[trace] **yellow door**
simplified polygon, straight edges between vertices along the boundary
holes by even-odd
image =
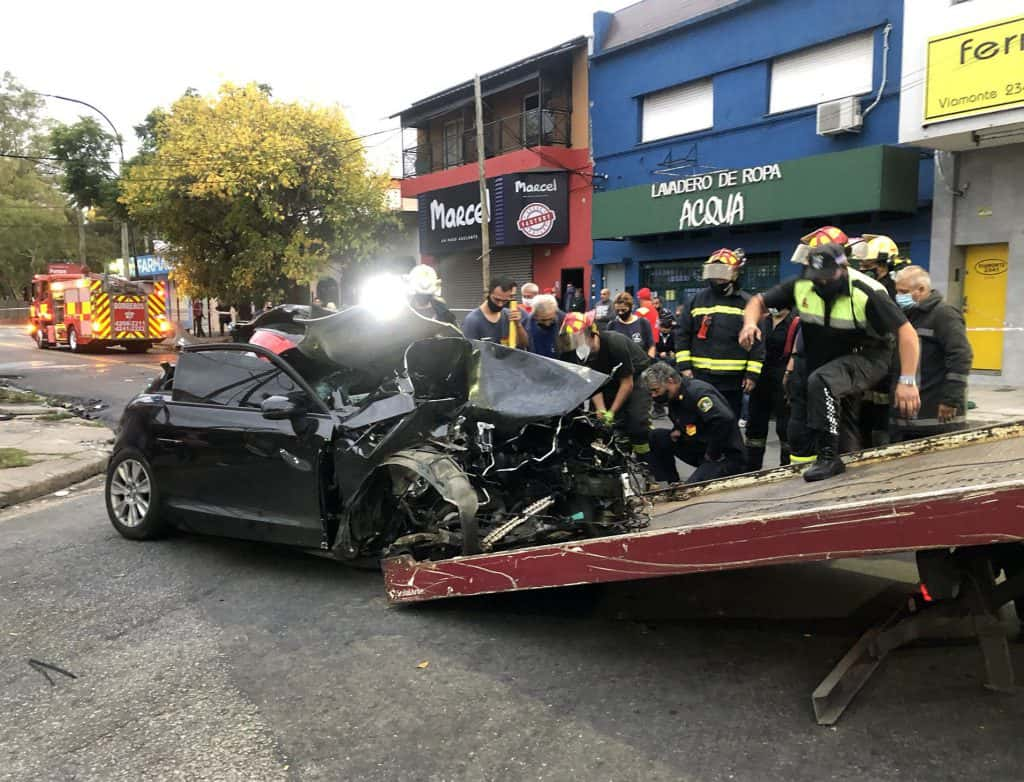
[[[999,371],[1002,367],[1005,317],[1007,278],[1008,274],[1008,244],[972,245],[966,248],[963,312],[968,330],[968,337],[974,352],[973,370]]]

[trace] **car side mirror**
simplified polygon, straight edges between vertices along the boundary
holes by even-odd
[[[261,404],[261,411],[264,418],[270,420],[284,420],[296,418],[302,416],[306,411],[305,406],[298,402],[285,396],[277,395],[273,395],[264,399]]]

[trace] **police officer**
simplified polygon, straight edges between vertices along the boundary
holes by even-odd
[[[744,314],[744,324],[739,340],[742,347],[749,348],[763,337],[759,324],[768,307],[794,309],[800,317],[807,381],[801,393],[806,394],[806,424],[816,443],[817,461],[804,475],[805,480],[816,481],[842,473],[846,469],[839,455],[840,416],[842,399],[865,392],[882,380],[888,370],[893,335],[898,337],[901,370],[896,393],[897,408],[905,418],[915,415],[920,405],[916,379],[918,344],[916,332],[880,283],[850,268],[843,246],[835,243],[812,245],[801,255],[805,267],[802,277],[787,281],[751,298]],[[846,427],[856,423],[844,421]]]
[[[593,410],[602,421],[628,436],[634,455],[645,457],[649,452],[648,435],[650,427],[650,400],[646,385],[642,379],[642,372],[650,365],[650,358],[639,345],[628,337],[614,331],[599,331],[591,314],[571,312],[566,314],[560,330],[558,348],[560,360],[580,364],[610,376],[610,380],[592,396],[590,401]]]
[[[696,468],[686,483],[695,483],[742,473],[745,469],[746,455],[736,416],[722,395],[709,383],[680,375],[674,368],[663,362],[656,362],[644,372],[643,378],[655,402],[666,404],[672,428],[655,429],[650,436],[652,469],[656,481],[678,482],[679,478],[675,463],[675,457]]]
[[[736,417],[740,416],[743,394],[752,392],[761,374],[764,354],[764,344],[754,343],[748,349],[740,346],[737,339],[743,324],[744,309],[752,297],[739,288],[738,279],[745,257],[742,251],[723,248],[711,254],[703,265],[703,279],[707,281],[707,288],[696,293],[682,308],[675,331],[676,367],[683,376],[697,378],[713,385],[727,401]]]
[[[964,320],[959,310],[945,302],[939,292],[932,289],[930,275],[921,266],[909,265],[899,271],[896,277],[897,303],[906,313],[920,340],[921,352],[919,373],[921,408],[916,418],[897,417],[895,421],[898,435],[905,440],[966,428],[967,380],[973,361],[973,351],[967,338]]]

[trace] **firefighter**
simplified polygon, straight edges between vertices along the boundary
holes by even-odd
[[[920,340],[921,352],[919,375],[920,379],[921,407],[916,419],[897,418],[895,424],[903,441],[966,428],[967,380],[973,361],[973,351],[967,338],[964,320],[959,310],[945,302],[939,292],[932,289],[930,275],[920,266],[908,265],[896,274],[897,303],[906,313]]]
[[[426,264],[420,264],[413,267],[407,275],[405,279],[409,304],[414,311],[421,316],[456,326],[456,318],[440,296],[440,281],[434,269]]]
[[[765,358],[761,377],[750,396],[746,436],[748,463],[749,471],[762,470],[770,419],[774,416],[776,423],[776,430],[780,443],[780,465],[790,464],[787,432],[789,417],[789,406],[784,387],[785,376],[799,319],[788,309],[771,309],[767,317],[763,319],[760,328],[764,336]]]
[[[888,371],[893,336],[898,336],[901,367],[895,402],[900,414],[907,418],[915,416],[920,405],[916,376],[918,352],[917,334],[880,283],[850,268],[843,245],[832,242],[807,245],[807,251],[798,253],[805,267],[801,277],[787,281],[751,298],[744,314],[744,323],[739,340],[742,347],[749,349],[763,336],[759,325],[768,307],[796,309],[801,321],[806,378],[802,393],[806,394],[806,428],[814,434],[817,462],[803,474],[806,481],[816,481],[842,473],[846,469],[839,456],[840,418],[842,399],[864,392],[878,383]]]
[[[759,342],[748,349],[740,346],[737,339],[743,324],[743,312],[751,296],[739,288],[738,278],[745,259],[742,251],[723,248],[712,253],[704,263],[702,276],[709,287],[696,293],[683,307],[677,322],[675,334],[676,366],[682,375],[699,379],[711,384],[722,394],[738,418],[741,413],[743,394],[752,392],[761,374],[765,346]]]
[[[637,300],[639,305],[635,313],[638,317],[645,319],[650,324],[653,342],[655,344],[659,343],[660,335],[659,324],[660,314],[653,304],[653,298],[649,288],[643,287],[637,293]]]
[[[640,346],[624,335],[611,331],[599,331],[591,314],[571,312],[566,314],[560,330],[558,350],[560,360],[581,364],[610,376],[610,380],[591,397],[591,408],[603,422],[628,436],[634,454],[645,458],[649,452],[648,436],[650,428],[650,398],[641,373],[650,365],[650,359]]]
[[[650,437],[652,469],[656,482],[679,482],[675,458],[697,468],[687,479],[687,483],[695,483],[741,473],[745,471],[746,455],[736,416],[723,396],[709,383],[681,375],[667,363],[657,361],[642,374],[654,402],[666,405],[673,428],[662,428],[652,431]]]
[[[898,246],[890,237],[883,235],[866,234],[849,242],[850,259],[857,263],[857,269],[881,283],[894,301],[896,296],[895,272],[910,263],[909,259],[901,257]],[[865,443],[875,447],[889,444],[892,439],[891,409],[892,405],[892,391],[899,373],[899,360],[894,348],[891,358],[890,372],[877,386],[864,394],[860,414],[862,437]]]

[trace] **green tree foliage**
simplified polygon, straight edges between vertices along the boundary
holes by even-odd
[[[99,208],[111,214],[118,210],[117,200],[118,194],[117,176],[111,162],[115,154],[116,139],[102,128],[96,120],[90,117],[81,117],[78,122],[70,125],[59,124],[54,127],[50,136],[50,148],[52,156],[58,159],[62,168],[61,187],[80,208],[91,209]]]
[[[17,297],[33,272],[42,271],[48,261],[72,257],[75,245],[74,227],[66,210],[66,203],[53,178],[39,159],[46,156],[46,128],[39,116],[42,105],[38,97],[21,86],[8,71],[0,79],[0,159],[0,298]]]
[[[133,219],[154,227],[170,243],[177,283],[190,295],[261,299],[278,297],[292,282],[311,282],[330,261],[357,262],[374,250],[388,216],[385,203],[386,178],[369,169],[363,147],[340,110],[274,100],[267,85],[223,85],[215,97],[186,93],[166,112],[154,111],[139,128],[143,151],[125,173],[122,198]]]

